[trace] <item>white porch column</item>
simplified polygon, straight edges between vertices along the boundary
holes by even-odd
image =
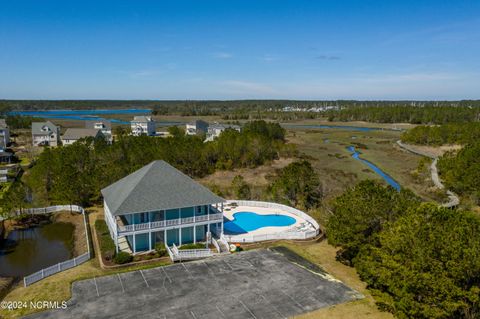
[[[167,240],[167,229],[164,229],[164,244],[167,245],[168,245]]]
[[[182,229],[180,226],[179,231],[179,246],[183,245],[182,244]]]
[[[136,247],[135,236],[136,238],[135,233],[133,233],[132,237],[133,235],[133,252],[135,255],[136,251]]]
[[[149,250],[152,250],[152,241],[151,243],[152,232],[150,232],[148,233],[149,239]]]
[[[120,252],[119,251],[118,242],[118,236],[116,232],[115,234],[115,241],[116,253]]]
[[[193,230],[193,241],[195,245],[196,242],[196,226],[194,223]]]

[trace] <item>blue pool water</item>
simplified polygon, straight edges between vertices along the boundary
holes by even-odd
[[[238,212],[233,215],[234,219],[224,222],[224,230],[226,234],[238,234],[245,233],[264,227],[269,227],[273,226],[277,227],[288,226],[293,225],[296,221],[295,219],[289,216],[283,215],[277,215],[273,214],[267,215],[263,215],[257,214],[253,212]]]
[[[360,153],[359,153],[355,150],[354,146],[350,146],[346,149],[352,153],[352,157],[364,163],[369,167],[376,173],[382,177],[387,183],[393,187],[398,191],[400,191],[401,187],[394,179],[372,163],[364,159],[360,158]]]

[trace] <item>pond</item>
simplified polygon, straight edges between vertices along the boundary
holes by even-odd
[[[398,191],[400,191],[401,187],[399,183],[397,182],[390,176],[375,165],[372,163],[364,159],[360,158],[360,153],[356,151],[354,146],[349,146],[348,145],[347,150],[351,152],[353,158],[362,162],[368,166],[369,167],[383,179],[390,185]]]
[[[23,277],[30,274],[47,267],[69,259],[73,257],[73,238],[74,226],[70,223],[55,222],[31,228],[25,229],[14,230],[10,232],[7,238],[0,247],[0,277]]]

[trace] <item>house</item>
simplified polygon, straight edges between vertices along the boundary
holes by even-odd
[[[131,122],[131,129],[132,135],[137,136],[144,135],[151,136],[155,136],[156,134],[156,125],[155,123],[150,116],[134,116],[134,118]]]
[[[6,123],[5,119],[0,119],[0,150],[2,150],[6,149],[6,148],[10,142],[10,138],[9,129]]]
[[[216,138],[220,136],[221,133],[227,129],[231,129],[240,132],[241,128],[237,125],[233,125],[225,124],[214,123],[208,127],[207,136],[206,141],[212,141]]]
[[[186,134],[189,135],[194,135],[205,134],[207,133],[209,124],[206,122],[202,120],[196,120],[187,124],[186,125]]]
[[[2,150],[0,150],[0,163],[11,163],[13,158],[13,153]]]
[[[34,146],[57,146],[60,141],[60,128],[49,121],[45,122],[32,122],[32,142]]]
[[[104,200],[104,215],[117,251],[126,251],[133,254],[153,250],[156,244],[179,245],[205,241],[211,233],[221,234],[223,230],[223,203],[226,201],[164,161],[154,161],[111,185],[101,190]]]
[[[111,121],[104,119],[100,119],[98,120],[90,121],[86,121],[85,126],[85,128],[90,129],[102,130],[101,131],[102,133],[107,140],[107,141],[111,143],[112,141],[112,128]]]
[[[83,138],[92,137],[95,139],[100,138],[105,138],[105,137],[100,129],[77,128],[76,128],[68,128],[65,132],[62,137],[62,141],[63,145],[70,145],[74,143]]]

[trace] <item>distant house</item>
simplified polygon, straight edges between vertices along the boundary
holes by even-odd
[[[8,169],[0,169],[0,183],[3,183],[8,181]]]
[[[156,125],[155,123],[150,116],[135,116],[133,120],[131,122],[131,129],[132,135],[137,136],[144,135],[151,136],[155,136],[156,134]]]
[[[0,163],[11,163],[11,162],[13,158],[13,153],[2,150],[0,150]]]
[[[202,120],[196,120],[187,124],[186,125],[186,134],[189,135],[194,135],[205,134],[207,133],[209,124],[206,122]]]
[[[103,119],[99,119],[101,120],[87,121],[86,120],[85,127],[85,128],[90,129],[102,130],[101,131],[102,133],[107,140],[107,141],[112,142],[112,128],[111,121]]]
[[[45,122],[32,122],[32,142],[34,146],[58,146],[60,139],[60,128],[49,121]]]
[[[4,150],[8,145],[10,142],[10,136],[9,129],[6,123],[5,119],[0,119],[0,150]]]
[[[210,125],[208,128],[206,141],[212,141],[216,138],[220,136],[221,133],[227,129],[231,129],[240,132],[241,129],[240,126],[236,125],[222,124],[217,123]]]
[[[117,249],[131,253],[137,253],[153,250],[156,244],[179,245],[204,241],[212,233],[219,235],[223,230],[223,199],[164,161],[154,161],[102,190],[105,219]]]
[[[74,143],[83,138],[92,137],[96,139],[97,138],[105,138],[105,137],[100,129],[77,128],[76,128],[68,128],[65,132],[62,137],[62,141],[63,145],[70,145]]]

